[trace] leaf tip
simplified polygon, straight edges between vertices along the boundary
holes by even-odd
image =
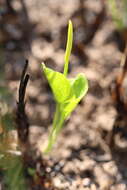
[[[64,59],[65,64],[64,67],[64,75],[66,76],[68,72],[68,68],[69,60],[71,54],[73,39],[73,27],[72,22],[73,21],[69,20],[68,25],[68,30],[67,41],[65,54]]]
[[[41,64],[43,71],[46,67],[45,65],[43,61]]]
[[[69,20],[69,26],[72,26],[72,22],[73,21]]]

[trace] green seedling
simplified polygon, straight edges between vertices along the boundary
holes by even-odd
[[[88,89],[88,82],[85,76],[81,73],[76,76],[76,78],[70,78],[72,79],[67,78],[69,61],[70,56],[72,47],[73,37],[73,28],[72,23],[73,22],[69,21],[68,31],[68,35],[66,49],[64,61],[65,61],[64,68],[64,73],[57,72],[45,66],[43,62],[42,65],[44,74],[46,77],[53,93],[55,101],[56,101],[56,111],[54,116],[53,125],[49,136],[47,148],[43,152],[47,153],[51,150],[62,127],[64,122],[75,108],[80,101],[86,93]]]

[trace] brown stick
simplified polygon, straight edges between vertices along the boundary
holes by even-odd
[[[25,96],[26,88],[28,83],[29,77],[28,73],[27,75],[26,73],[28,65],[28,61],[26,59],[26,62],[24,68],[22,72],[19,88],[19,95],[17,105],[16,122],[18,130],[18,134],[20,141],[24,143],[25,142],[28,140],[29,129],[29,125],[27,116],[25,112]]]

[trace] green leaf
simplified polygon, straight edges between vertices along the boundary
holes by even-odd
[[[44,64],[43,62],[42,66],[43,64],[43,70],[46,77],[53,92],[53,94],[55,98],[55,100],[59,103],[61,103],[68,99],[69,95],[70,97],[71,91],[71,86],[69,81],[64,75],[64,74],[57,72],[56,72],[51,69],[47,68]]]
[[[79,73],[81,74],[78,74],[76,78],[73,80],[72,85],[73,90],[76,98],[79,99],[79,102],[84,95],[85,95],[88,90],[88,81],[84,75],[85,74]]]
[[[61,106],[61,113],[62,111],[65,118],[69,116],[71,112],[72,112],[83,97],[87,93],[88,89],[88,82],[86,78],[83,74],[79,74],[75,79],[71,79],[70,82],[73,93],[73,95],[74,96],[70,97],[70,99],[63,104]]]
[[[65,55],[64,60],[65,63],[64,68],[64,75],[67,76],[68,70],[68,68],[69,60],[72,48],[73,38],[73,28],[72,23],[73,22],[69,21],[68,32],[67,42]]]

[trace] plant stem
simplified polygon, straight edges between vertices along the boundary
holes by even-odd
[[[64,69],[64,75],[67,76],[68,72],[68,70],[69,60],[72,48],[73,38],[73,28],[71,20],[69,20],[68,33],[67,42],[65,54],[64,61],[65,62]]]
[[[57,102],[55,115],[54,117],[52,131],[51,129],[50,135],[48,140],[48,144],[47,147],[44,152],[46,153],[51,152],[49,151],[53,148],[52,147],[54,144],[61,128],[63,124],[64,120],[64,116],[63,118],[60,110],[60,106]]]

